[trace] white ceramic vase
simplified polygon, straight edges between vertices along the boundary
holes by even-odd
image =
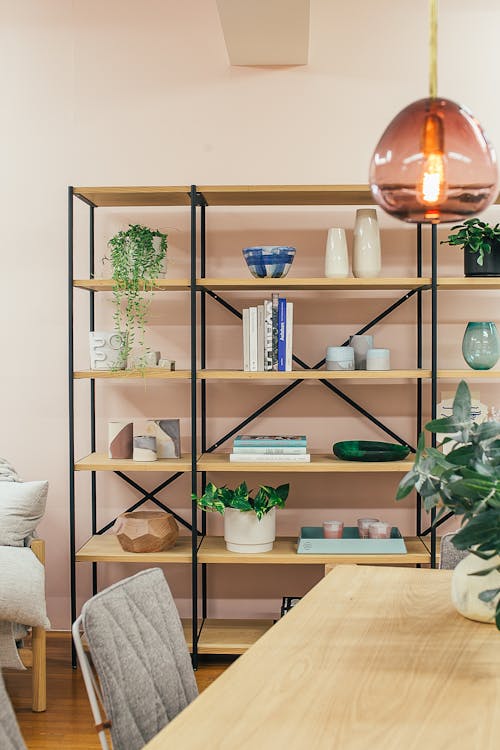
[[[335,227],[328,230],[325,255],[325,277],[332,278],[346,278],[349,274],[349,264],[347,244],[345,230],[342,228]]]
[[[122,360],[120,351],[123,339],[122,335],[113,331],[109,332],[105,331],[94,331],[89,333],[90,361],[90,366],[92,370],[102,370],[125,369],[126,363]]]
[[[353,273],[356,278],[372,278],[380,275],[381,265],[381,252],[380,235],[376,210],[374,209],[357,209],[354,231],[353,262]]]
[[[482,622],[493,623],[495,617],[496,599],[488,603],[481,601],[478,596],[483,591],[500,587],[500,572],[495,570],[484,576],[470,575],[478,571],[500,565],[500,555],[497,555],[490,560],[486,561],[473,554],[469,554],[462,560],[458,564],[453,571],[451,592],[452,602],[459,613],[469,619]]]
[[[260,553],[272,550],[276,534],[276,508],[273,508],[259,520],[254,512],[250,511],[244,512],[227,507],[224,512],[224,537],[228,551],[240,553]]]

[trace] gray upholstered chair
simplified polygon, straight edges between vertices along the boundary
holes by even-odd
[[[198,691],[179,616],[169,588],[162,571],[157,568],[144,571],[117,583],[96,595],[83,606],[81,615],[73,625],[73,636],[102,748],[108,748],[104,729],[110,728],[114,750],[139,750],[198,695]],[[100,686],[100,691],[87,659],[81,639],[81,628],[83,628]],[[104,707],[107,717],[103,722],[97,698]]]
[[[441,537],[440,552],[440,558],[439,569],[451,570],[454,569],[461,560],[469,554],[467,551],[458,550],[453,544],[452,540],[456,533],[457,532],[453,532],[445,534]]]
[[[2,675],[0,671],[0,747],[3,750],[27,750],[19,729],[15,715],[8,695],[6,691]]]

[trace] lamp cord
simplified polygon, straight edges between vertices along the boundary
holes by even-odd
[[[429,34],[429,94],[431,98],[437,98],[437,36],[438,14],[438,0],[429,0],[429,15],[430,19]]]

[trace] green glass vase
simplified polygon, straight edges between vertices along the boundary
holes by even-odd
[[[462,344],[462,352],[465,360],[472,369],[479,370],[486,370],[490,369],[498,362],[500,355],[500,341],[497,329],[495,323],[491,322],[469,322],[465,331]]]

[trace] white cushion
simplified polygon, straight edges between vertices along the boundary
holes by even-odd
[[[48,486],[48,481],[17,482],[11,481],[0,482],[0,545],[17,546],[24,546],[24,539],[32,535],[45,510]]]
[[[18,547],[0,546],[0,619],[32,626],[39,626],[47,629],[51,626],[47,617],[45,599],[45,574],[44,567],[34,554],[30,548]]]

